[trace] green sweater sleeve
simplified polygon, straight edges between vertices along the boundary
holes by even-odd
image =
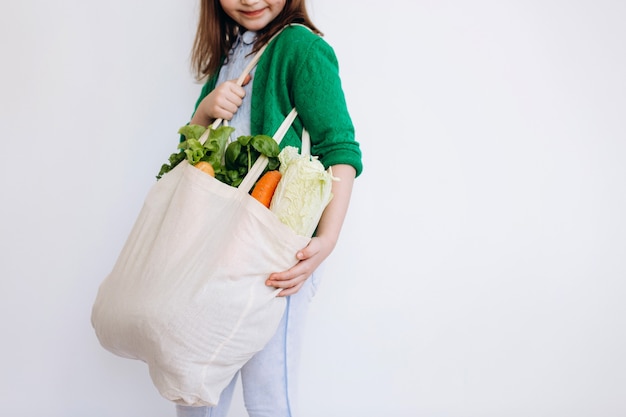
[[[363,169],[359,143],[355,139],[355,130],[347,106],[342,87],[336,56],[330,45],[319,36],[300,26],[293,26],[285,29],[267,48],[257,67],[253,87],[251,126],[254,133],[273,133],[282,120],[294,106],[298,112],[298,118],[281,143],[281,147],[290,145],[300,147],[301,143],[300,137],[303,125],[309,131],[312,143],[311,150],[326,167],[338,164],[347,164],[354,167],[358,177]]]
[[[362,171],[360,146],[355,140],[355,131],[352,121],[348,112],[339,74],[338,64],[334,52],[327,43],[320,38],[310,45],[298,68],[293,87],[295,106],[298,110],[303,123],[311,135],[312,141],[311,153],[318,156],[325,166],[340,164],[348,164],[354,166],[358,175]]]

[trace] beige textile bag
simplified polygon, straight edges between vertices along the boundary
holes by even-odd
[[[91,320],[99,341],[104,348],[119,356],[144,361],[148,366],[151,379],[162,396],[176,403],[188,405],[216,405],[222,391],[239,369],[272,338],[283,315],[286,303],[285,298],[276,296],[280,290],[266,286],[265,281],[270,273],[288,269],[297,263],[295,253],[308,244],[310,237],[297,235],[268,209],[250,196],[248,192],[264,168],[263,156],[256,162],[238,189],[227,185],[193,167],[185,161],[166,174],[151,188],[130,234],[111,272],[100,285],[93,307]],[[273,137],[280,142],[296,115],[295,108]]]

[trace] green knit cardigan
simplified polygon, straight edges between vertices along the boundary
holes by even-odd
[[[281,142],[281,147],[292,146],[300,148],[302,127],[306,126],[311,138],[311,154],[318,156],[325,167],[340,164],[346,164],[354,167],[358,176],[362,171],[362,156],[359,143],[355,139],[354,127],[348,111],[339,75],[338,62],[333,49],[326,41],[303,26],[295,25],[286,28],[268,45],[256,68],[252,87],[251,110],[251,135],[264,134],[273,135],[289,112],[295,107],[299,115]],[[217,74],[207,80],[195,105],[196,110],[200,102],[215,88]]]

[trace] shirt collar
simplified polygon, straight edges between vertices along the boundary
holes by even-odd
[[[250,45],[254,43],[257,37],[257,33],[254,31],[245,31],[245,32],[237,34],[237,36],[232,46],[232,49],[234,49],[240,45],[242,43],[246,45]]]
[[[240,35],[241,40],[247,45],[253,44],[256,39],[257,35],[258,34],[254,31],[247,31]]]

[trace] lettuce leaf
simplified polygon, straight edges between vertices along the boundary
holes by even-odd
[[[233,127],[222,125],[216,128],[189,124],[180,128],[178,133],[184,136],[184,140],[178,144],[178,152],[171,154],[168,160],[169,164],[163,164],[157,176],[157,180],[186,159],[192,166],[201,161],[209,162],[214,170],[216,179],[226,184],[236,187],[241,183],[252,165],[260,155],[265,155],[268,159],[268,165],[265,170],[277,169],[279,162],[278,158],[279,148],[275,140],[268,135],[242,136],[231,142],[230,138],[235,130]],[[200,140],[206,133],[207,139],[202,144]]]

